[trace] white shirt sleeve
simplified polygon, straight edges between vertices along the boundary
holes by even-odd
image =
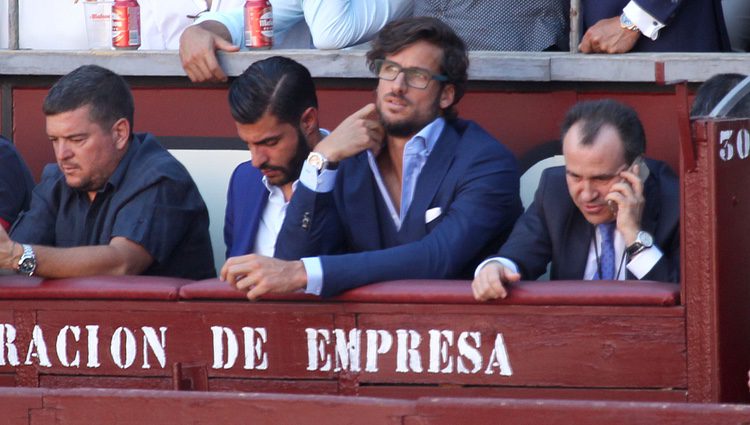
[[[662,258],[663,254],[657,246],[653,244],[653,246],[642,251],[627,263],[627,268],[634,276],[640,280],[647,274],[648,274],[658,261]]]
[[[303,185],[309,189],[319,193],[324,193],[332,191],[334,186],[337,173],[336,170],[323,169],[319,175],[316,169],[305,160],[301,171],[299,180]]]
[[[365,1],[343,0],[302,0],[302,6],[305,20],[310,30],[314,46],[319,49],[338,49],[368,41],[387,23],[392,20],[412,15],[413,9],[413,2],[408,0],[369,0]]]
[[[323,274],[321,262],[319,257],[308,257],[300,259],[302,260],[307,276],[307,285],[304,292],[308,294],[318,295],[322,292]]]
[[[638,5],[638,4],[631,0],[624,8],[623,12],[627,18],[637,26],[641,33],[652,40],[657,40],[659,31],[666,26],[665,25],[652,16]]]
[[[485,260],[477,266],[475,270],[474,277],[476,277],[481,269],[486,265],[491,262],[495,262],[499,263],[505,267],[511,269],[515,273],[519,273],[517,265],[511,260],[503,257],[493,257]]]
[[[205,21],[216,21],[225,26],[231,35],[232,39],[232,44],[244,48],[245,43],[244,36],[244,10],[239,8],[224,12],[208,12],[201,14],[199,18],[194,22],[198,24]]]

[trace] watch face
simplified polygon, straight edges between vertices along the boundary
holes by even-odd
[[[640,232],[638,236],[638,238],[642,243],[643,245],[647,247],[651,247],[653,244],[653,239],[651,235],[649,233],[645,232]]]
[[[19,271],[22,273],[29,273],[33,272],[36,266],[36,262],[34,258],[24,258],[19,265]]]

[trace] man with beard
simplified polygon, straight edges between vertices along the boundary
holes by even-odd
[[[235,170],[231,178],[228,190],[224,232],[228,258],[251,253],[273,256],[276,239],[301,168],[311,148],[317,144],[327,132],[321,132],[318,122],[318,106],[315,87],[309,72],[304,66],[288,58],[276,56],[252,64],[230,85],[229,102],[231,112],[236,124],[239,137],[246,143],[251,154],[251,161],[240,164]]]
[[[123,78],[109,70],[93,65],[78,68],[57,81],[46,96],[42,108],[46,118],[46,129],[57,163],[45,166],[40,184],[34,189],[29,210],[18,217],[9,234],[0,229],[0,269],[13,269],[22,274],[56,278],[96,275],[138,274],[203,279],[216,276],[208,228],[208,211],[195,184],[183,166],[163,148],[150,133],[133,133],[134,102],[129,87]]]
[[[504,240],[521,211],[518,170],[512,154],[491,136],[474,123],[457,119],[454,107],[466,90],[468,57],[464,43],[451,28],[437,19],[422,17],[391,22],[379,33],[367,55],[369,68],[379,77],[375,105],[369,104],[343,122],[335,132],[344,127],[352,137],[327,137],[316,146],[305,163],[278,239],[275,255],[285,261],[254,255],[232,258],[222,268],[221,277],[253,299],[270,292],[290,292],[303,289],[308,293],[331,296],[348,289],[374,282],[388,280],[468,277],[483,256]],[[383,136],[378,120],[386,130]]]

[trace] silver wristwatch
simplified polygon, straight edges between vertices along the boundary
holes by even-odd
[[[37,266],[37,262],[34,251],[31,246],[27,244],[23,244],[23,253],[20,258],[18,262],[18,267],[17,272],[28,276],[32,276]]]
[[[637,234],[636,239],[631,245],[626,248],[626,253],[629,258],[631,258],[635,256],[644,250],[653,246],[653,237],[647,232],[643,231],[639,231]]]
[[[308,155],[307,162],[316,169],[319,174],[323,169],[327,169],[329,162],[325,156],[319,152],[313,151]]]

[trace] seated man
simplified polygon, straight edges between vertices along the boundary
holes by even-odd
[[[645,134],[636,113],[630,108],[610,100],[582,102],[569,110],[562,127],[563,150],[566,166],[546,169],[541,177],[534,201],[517,222],[510,236],[497,255],[478,266],[472,286],[475,298],[481,300],[503,298],[508,294],[504,284],[522,279],[533,280],[543,274],[551,260],[551,280],[603,279],[608,280],[641,279],[677,282],[679,278],[679,188],[677,178],[664,162],[641,158],[645,150]]]
[[[308,70],[302,65],[289,58],[275,56],[254,63],[235,79],[229,90],[229,104],[240,138],[247,143],[251,156],[251,161],[242,163],[235,169],[229,184],[224,232],[228,258],[252,253],[273,256],[277,236],[284,219],[288,203],[301,170],[302,165],[310,151],[327,133],[321,133],[318,121],[318,106],[314,83]]]
[[[29,170],[23,160],[18,153],[12,143],[0,136],[0,226],[7,232],[19,213],[20,213],[28,208],[31,197],[31,193],[34,187],[34,181]]]
[[[729,51],[730,47],[720,0],[581,0],[582,30],[583,36],[578,49],[584,53],[666,52],[706,52]]]
[[[454,107],[466,91],[468,56],[463,42],[447,25],[433,18],[410,18],[389,23],[377,36],[367,56],[369,66],[379,78],[375,105],[369,104],[347,119],[328,137],[319,142],[303,166],[299,184],[291,200],[276,246],[276,256],[292,261],[284,261],[252,255],[230,258],[221,270],[221,277],[254,299],[267,292],[289,292],[304,288],[308,293],[331,296],[348,289],[383,280],[430,278],[454,278],[466,276],[482,258],[505,238],[521,211],[518,172],[515,160],[509,151],[476,124],[457,119]],[[349,130],[350,137],[334,137],[342,126]],[[380,129],[380,122],[385,130],[385,139]]]
[[[44,100],[43,109],[46,116],[46,129],[58,163],[46,166],[40,184],[34,189],[30,209],[19,217],[11,230],[10,239],[5,231],[0,231],[0,269],[14,269],[23,274],[57,278],[91,275],[145,274],[200,279],[215,276],[209,233],[207,209],[194,183],[182,165],[160,146],[151,134],[132,134],[134,106],[130,89],[121,77],[104,68],[88,65],[76,69],[56,82]]]
[[[301,48],[338,49],[369,41],[388,21],[412,15],[413,7],[412,0],[272,0],[274,33],[274,48]],[[180,38],[180,56],[187,75],[194,82],[217,81],[226,81],[226,75],[219,65],[216,55],[217,50],[232,52],[245,47],[244,10],[239,8],[231,11],[206,13],[201,15],[196,24],[186,28]]]
[[[708,116],[713,110],[723,99],[730,92],[740,83],[748,77],[743,74],[731,73],[713,75],[701,85],[697,92],[691,108],[690,115],[694,118],[704,116]],[[729,118],[750,118],[750,95],[745,95],[741,100],[722,116]]]

